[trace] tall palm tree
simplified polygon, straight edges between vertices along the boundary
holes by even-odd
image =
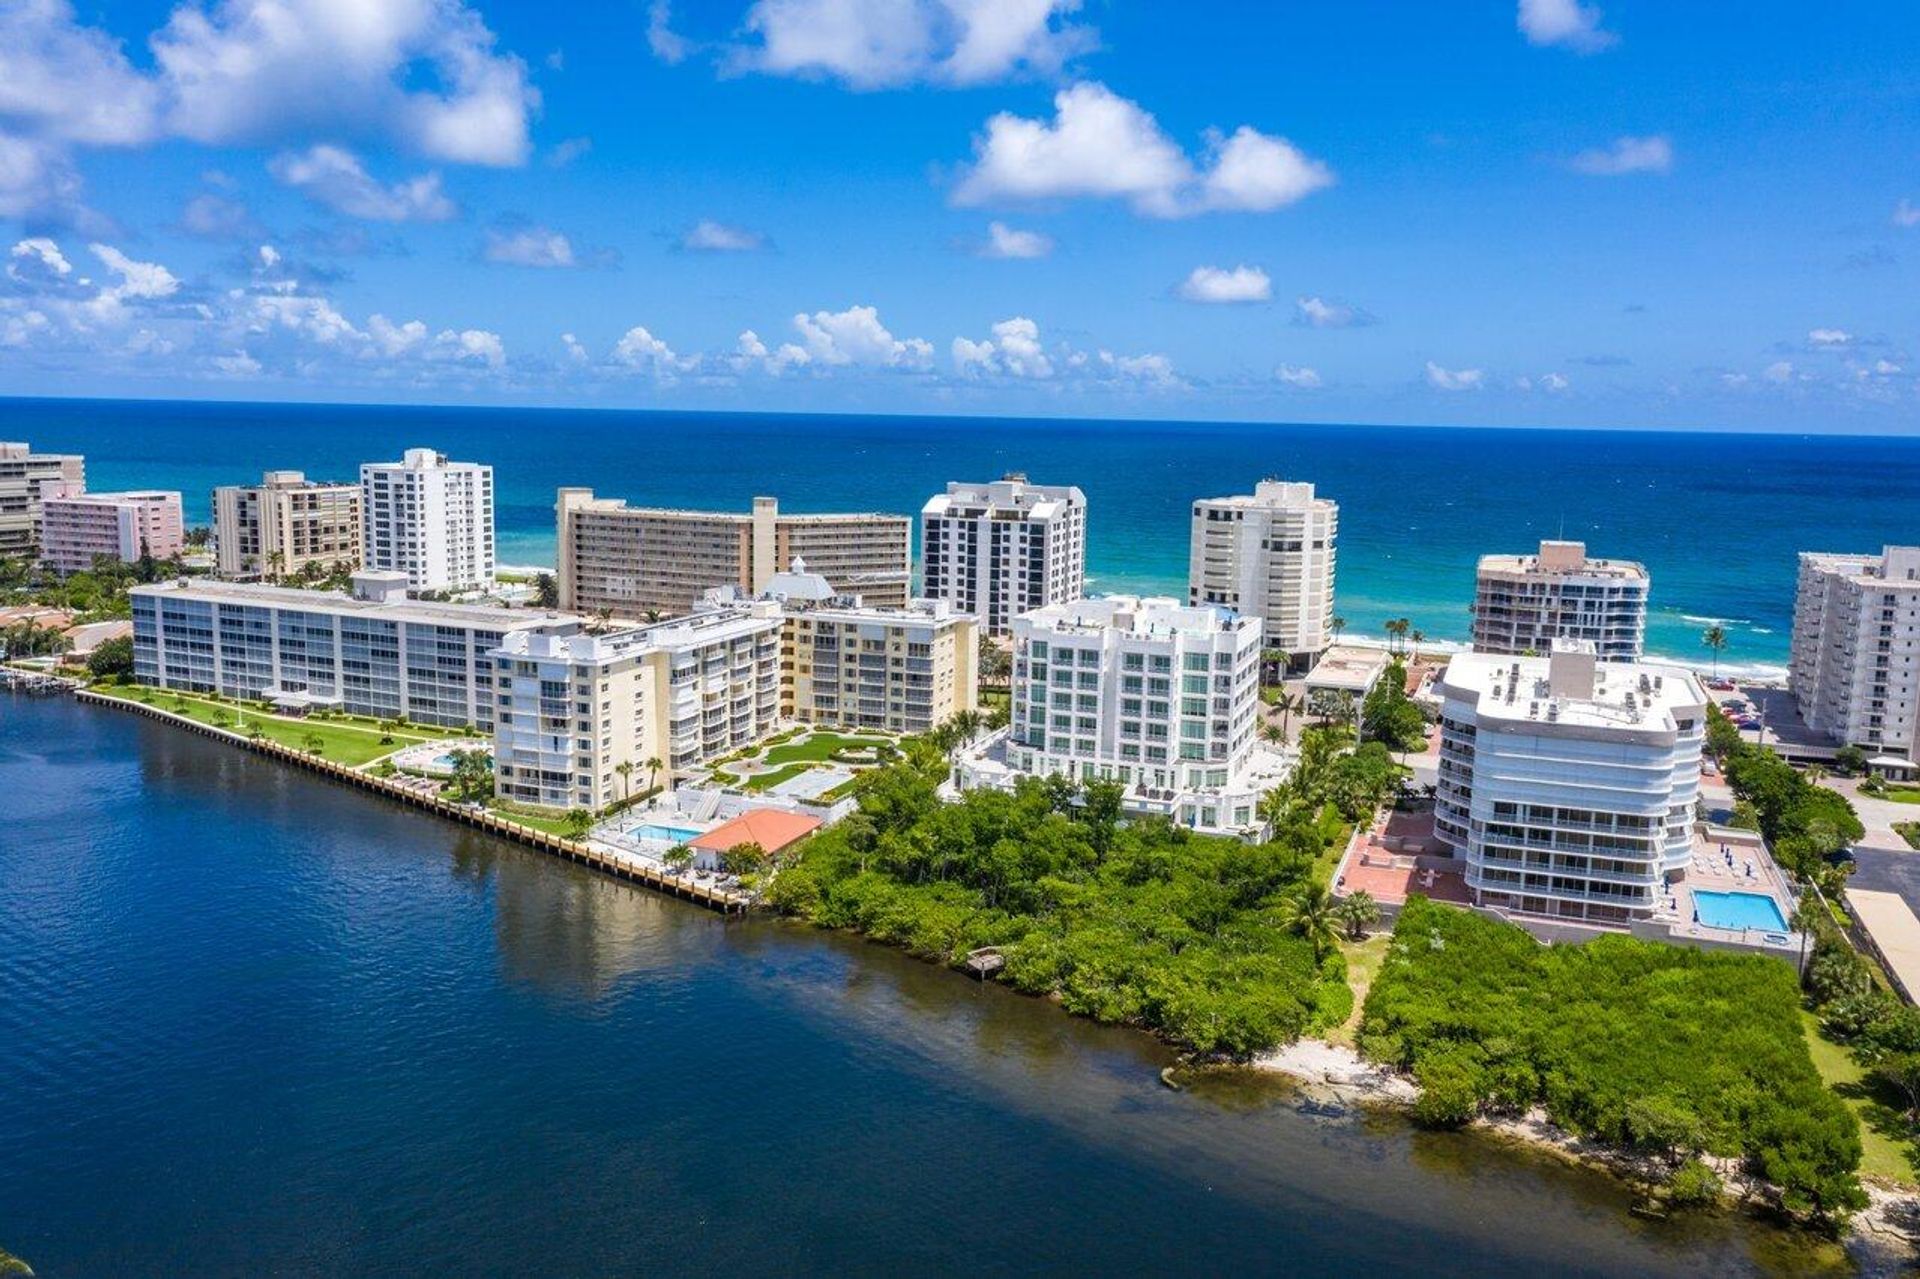
[[[623,800],[630,798],[630,778],[635,766],[631,761],[624,760],[614,766],[614,770],[622,779]]]
[[[1284,900],[1280,907],[1281,921],[1288,930],[1305,939],[1312,945],[1317,960],[1322,959],[1336,945],[1335,904],[1327,887],[1314,880],[1303,885],[1294,895]]]
[[[1424,642],[1426,638],[1421,630],[1413,629],[1410,633],[1410,639],[1412,647],[1411,654],[1412,659],[1416,664],[1419,660],[1419,645]]]
[[[1333,634],[1334,642],[1338,643],[1341,635],[1348,623],[1344,617],[1336,615],[1330,619],[1330,628]]]
[[[1713,673],[1716,679],[1719,656],[1728,646],[1728,636],[1723,626],[1717,623],[1709,626],[1702,634],[1701,643],[1713,653]]]
[[[1279,725],[1269,722],[1261,726],[1261,735],[1267,742],[1278,745],[1285,743],[1286,737],[1284,729]]]
[[[1281,741],[1285,738],[1291,715],[1304,709],[1304,698],[1288,693],[1283,689],[1274,700],[1272,704],[1281,717]]]
[[[644,763],[649,773],[648,788],[652,789],[656,786],[658,773],[663,766],[661,759],[656,756],[648,758]]]

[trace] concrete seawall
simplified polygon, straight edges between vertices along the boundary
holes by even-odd
[[[477,810],[418,792],[366,772],[262,738],[255,739],[230,730],[203,724],[161,709],[120,698],[109,697],[82,689],[73,694],[82,702],[132,712],[235,745],[398,802],[498,836],[590,869],[725,913],[743,912],[751,903],[746,896],[687,881],[612,857],[584,844],[516,823],[491,811]]]

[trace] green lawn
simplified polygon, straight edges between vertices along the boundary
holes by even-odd
[[[846,749],[868,747],[890,744],[886,738],[848,736],[831,732],[818,732],[803,740],[774,746],[765,751],[764,762],[770,765],[781,765],[799,762],[825,762],[835,752]]]
[[[1823,1036],[1817,1018],[1810,1012],[1803,1012],[1803,1023],[1812,1060],[1821,1077],[1859,1118],[1864,1152],[1860,1173],[1911,1186],[1920,1184],[1920,1166],[1915,1163],[1915,1148],[1904,1117],[1880,1095],[1847,1048]]]
[[[489,807],[496,815],[525,826],[564,838],[573,838],[573,832],[564,814],[552,813],[535,813],[517,806],[511,806],[499,800],[489,802]]]
[[[126,701],[143,702],[194,721],[234,731],[257,726],[268,740],[305,752],[309,736],[319,738],[321,758],[356,767],[410,745],[428,741],[471,735],[470,731],[419,727],[387,734],[376,723],[357,716],[344,720],[297,719],[267,714],[250,707],[244,709],[231,702],[217,702],[198,696],[177,694],[168,690],[135,686],[95,686],[91,691]],[[393,742],[384,744],[380,738],[391,735]],[[225,723],[216,723],[215,716],[223,717]]]
[[[1899,786],[1889,787],[1880,798],[1895,802],[1909,804],[1920,804],[1920,787]]]
[[[1893,828],[1913,849],[1920,850],[1920,822],[1903,822],[1893,824]]]
[[[744,788],[750,791],[764,791],[809,770],[814,764],[804,761],[787,764],[771,771],[746,778]]]
[[[1347,981],[1354,994],[1353,1010],[1345,1023],[1328,1031],[1326,1037],[1328,1042],[1353,1047],[1366,997],[1392,943],[1392,929],[1383,925],[1375,925],[1381,930],[1359,943],[1342,940],[1338,944],[1347,964]]]

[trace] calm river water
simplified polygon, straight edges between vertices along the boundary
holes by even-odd
[[[1462,1136],[1420,1135],[1393,1117],[1316,1119],[1281,1085],[1235,1075],[1176,1093],[1157,1082],[1168,1052],[1140,1035],[1097,1027],[873,946],[772,921],[727,921],[135,716],[70,703],[0,696],[0,1240],[44,1275],[730,1272],[878,1274],[1089,1272],[1787,1274],[1835,1264],[1800,1238],[1736,1216],[1660,1225],[1634,1220],[1614,1183]]]

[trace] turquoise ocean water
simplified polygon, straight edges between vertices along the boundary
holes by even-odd
[[[1920,439],[1813,436],[1241,424],[33,400],[1,400],[0,437],[88,455],[90,486],[180,488],[192,522],[205,521],[213,485],[254,479],[265,468],[303,469],[312,477],[353,477],[358,464],[422,445],[495,466],[499,552],[503,563],[551,563],[554,488],[582,484],[638,504],[744,507],[755,494],[776,495],[787,510],[875,509],[912,513],[950,479],[983,480],[1017,468],[1038,482],[1076,483],[1088,493],[1090,589],[1184,592],[1190,500],[1246,490],[1263,475],[1308,480],[1342,505],[1337,607],[1353,635],[1380,635],[1383,621],[1403,615],[1433,640],[1464,640],[1476,556],[1527,549],[1543,537],[1584,538],[1593,554],[1644,560],[1653,574],[1649,650],[1700,663],[1699,632],[1716,619],[1729,629],[1728,667],[1777,668],[1786,658],[1798,550],[1861,551],[1920,539]]]

